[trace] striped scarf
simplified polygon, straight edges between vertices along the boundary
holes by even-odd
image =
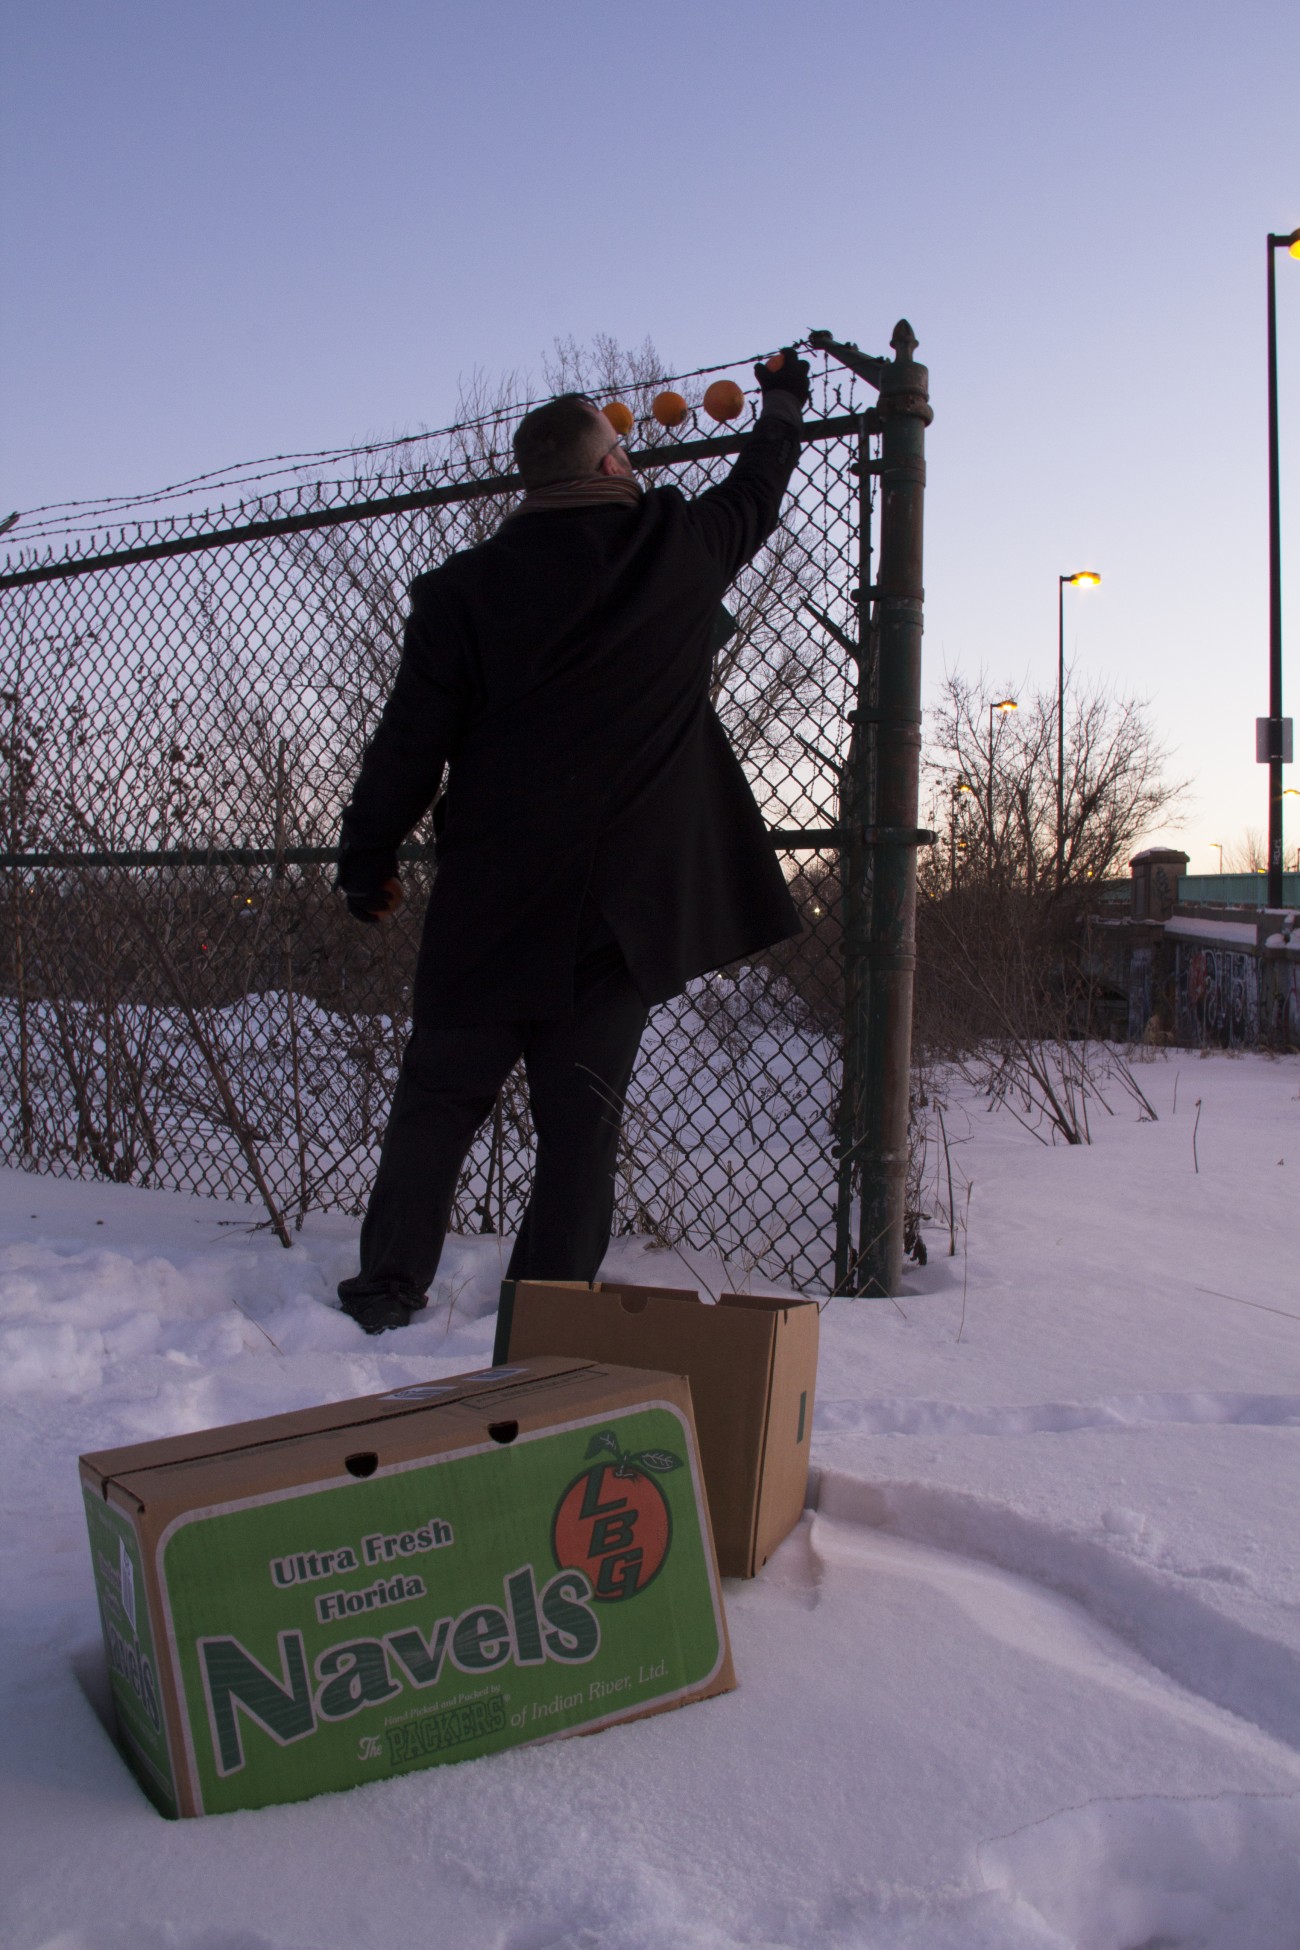
[[[640,483],[628,477],[595,474],[547,484],[527,491],[522,501],[506,519],[530,513],[589,506],[638,507],[644,493]]]

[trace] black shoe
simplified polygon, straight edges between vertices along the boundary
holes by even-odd
[[[360,1326],[365,1333],[372,1335],[409,1325],[413,1316],[427,1306],[426,1295],[395,1283],[364,1285],[358,1280],[344,1281],[338,1289],[342,1310]]]

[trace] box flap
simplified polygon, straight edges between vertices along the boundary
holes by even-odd
[[[379,1394],[329,1403],[227,1426],[164,1438],[81,1456],[80,1469],[83,1482],[102,1491],[107,1482],[148,1471],[221,1458],[253,1447],[263,1453],[268,1445],[393,1419],[449,1404],[514,1383],[524,1385],[575,1372],[590,1364],[580,1360],[544,1358],[406,1384]]]
[[[600,1293],[618,1295],[626,1311],[638,1311],[641,1305],[651,1299],[682,1302],[700,1306],[705,1305],[697,1291],[690,1289],[678,1289],[666,1286],[641,1285],[623,1281],[602,1281],[596,1283],[591,1290]],[[547,1286],[558,1284],[547,1282]]]
[[[723,1292],[719,1297],[717,1304],[723,1307],[746,1308],[767,1313],[785,1313],[793,1309],[811,1309],[820,1312],[817,1301],[791,1296],[779,1296],[747,1293],[743,1294]]]
[[[202,1455],[119,1469],[101,1479],[100,1494],[125,1509],[148,1514],[151,1526],[198,1506],[234,1503],[269,1491],[289,1493],[310,1483],[367,1479],[382,1471],[494,1440],[509,1445],[520,1435],[581,1415],[598,1414],[644,1400],[648,1382],[661,1382],[663,1397],[689,1410],[690,1393],[680,1377],[607,1367],[587,1362],[540,1361],[523,1364],[536,1371],[495,1388],[469,1389],[449,1401],[413,1405],[409,1413],[334,1423]]]
[[[534,1385],[519,1384],[470,1396],[451,1404],[440,1420],[456,1430],[458,1442],[490,1439],[507,1445],[518,1434],[546,1428],[569,1419],[612,1413],[655,1396],[683,1407],[691,1402],[689,1385],[679,1372],[593,1362],[573,1371],[558,1373]]]

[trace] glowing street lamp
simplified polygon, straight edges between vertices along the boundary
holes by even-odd
[[[1082,570],[1058,577],[1058,704],[1056,838],[1056,889],[1060,892],[1064,877],[1064,737],[1063,726],[1064,704],[1064,588],[1068,585],[1084,589],[1099,586],[1101,575],[1093,570]]]
[[[1018,702],[1010,697],[1004,699],[990,704],[989,709],[988,820],[989,862],[989,877],[991,882],[993,876],[994,858],[994,714],[1004,714],[1018,710]]]
[[[1267,235],[1267,345],[1268,385],[1270,625],[1270,667],[1268,736],[1269,796],[1268,823],[1268,871],[1267,904],[1273,908],[1282,906],[1283,839],[1282,802],[1283,727],[1282,672],[1281,576],[1276,322],[1274,260],[1276,250],[1285,249],[1293,258],[1300,259],[1300,226],[1288,235]]]

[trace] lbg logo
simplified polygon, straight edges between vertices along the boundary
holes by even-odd
[[[581,1571],[590,1582],[592,1599],[606,1602],[634,1597],[650,1583],[665,1562],[671,1543],[671,1512],[657,1478],[682,1466],[682,1459],[670,1451],[654,1449],[631,1453],[622,1449],[615,1431],[607,1429],[592,1437],[585,1455],[591,1465],[568,1486],[556,1508],[552,1529],[552,1549],[557,1567]]]

